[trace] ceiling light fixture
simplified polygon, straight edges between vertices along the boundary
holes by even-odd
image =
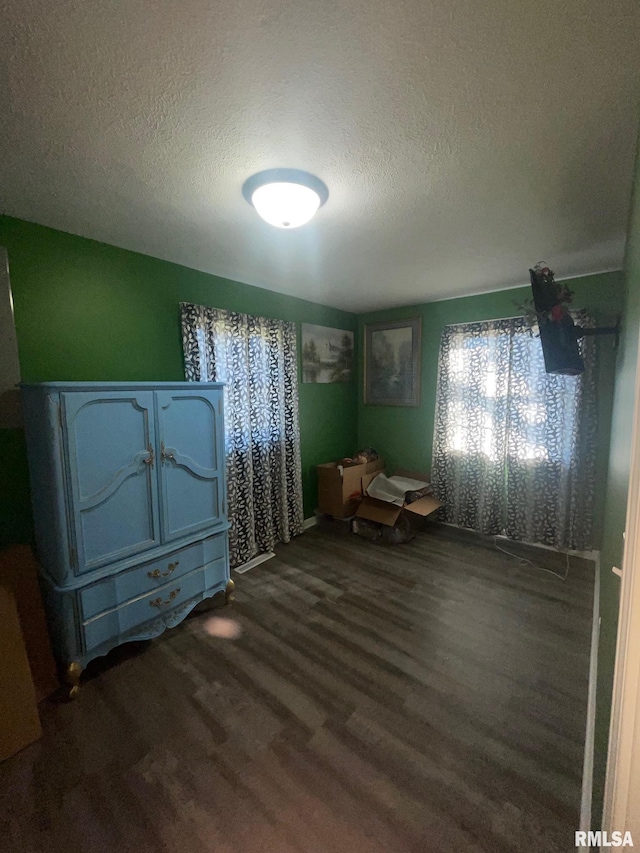
[[[294,169],[269,169],[256,174],[247,179],[242,188],[243,196],[266,222],[276,227],[289,229],[298,227],[310,221],[318,210],[328,199],[328,190],[323,181],[307,172]]]

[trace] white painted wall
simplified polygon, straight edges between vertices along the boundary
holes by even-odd
[[[640,846],[640,351],[636,374],[634,418],[632,436],[632,447],[624,555],[623,559],[620,607],[608,761],[603,823],[603,829],[609,833],[616,831],[631,831],[635,846]]]
[[[6,250],[0,246],[0,428],[20,427],[21,423],[19,400],[19,394],[17,386],[20,381],[20,372],[17,343],[14,321],[13,307]]]

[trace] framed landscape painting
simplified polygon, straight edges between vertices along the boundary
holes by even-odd
[[[354,332],[310,324],[302,324],[302,363],[303,383],[324,383],[347,382],[351,380],[353,372],[354,350]]]
[[[403,406],[418,406],[420,401],[420,363],[421,341],[421,318],[366,324],[365,332],[364,402],[368,405]]]

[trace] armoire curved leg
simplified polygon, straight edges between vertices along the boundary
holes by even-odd
[[[70,663],[66,672],[66,682],[69,687],[68,699],[73,699],[78,695],[80,688],[80,679],[82,671],[82,667],[79,662],[75,661]]]

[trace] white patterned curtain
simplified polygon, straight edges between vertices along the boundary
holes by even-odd
[[[302,531],[303,519],[297,372],[297,337],[295,324],[181,302],[182,332],[186,379],[192,381],[217,381],[225,383],[225,430],[229,504],[231,565],[236,568],[259,553],[272,550],[277,541],[287,542]]]
[[[541,341],[531,333],[525,318],[446,326],[441,338],[432,471],[432,479],[438,496],[443,503],[442,520],[487,534],[505,534],[514,539],[579,550],[591,547],[597,417],[595,345],[591,337],[579,341],[586,371],[577,377],[549,375],[545,372]],[[583,325],[591,325],[585,318],[579,318]]]

